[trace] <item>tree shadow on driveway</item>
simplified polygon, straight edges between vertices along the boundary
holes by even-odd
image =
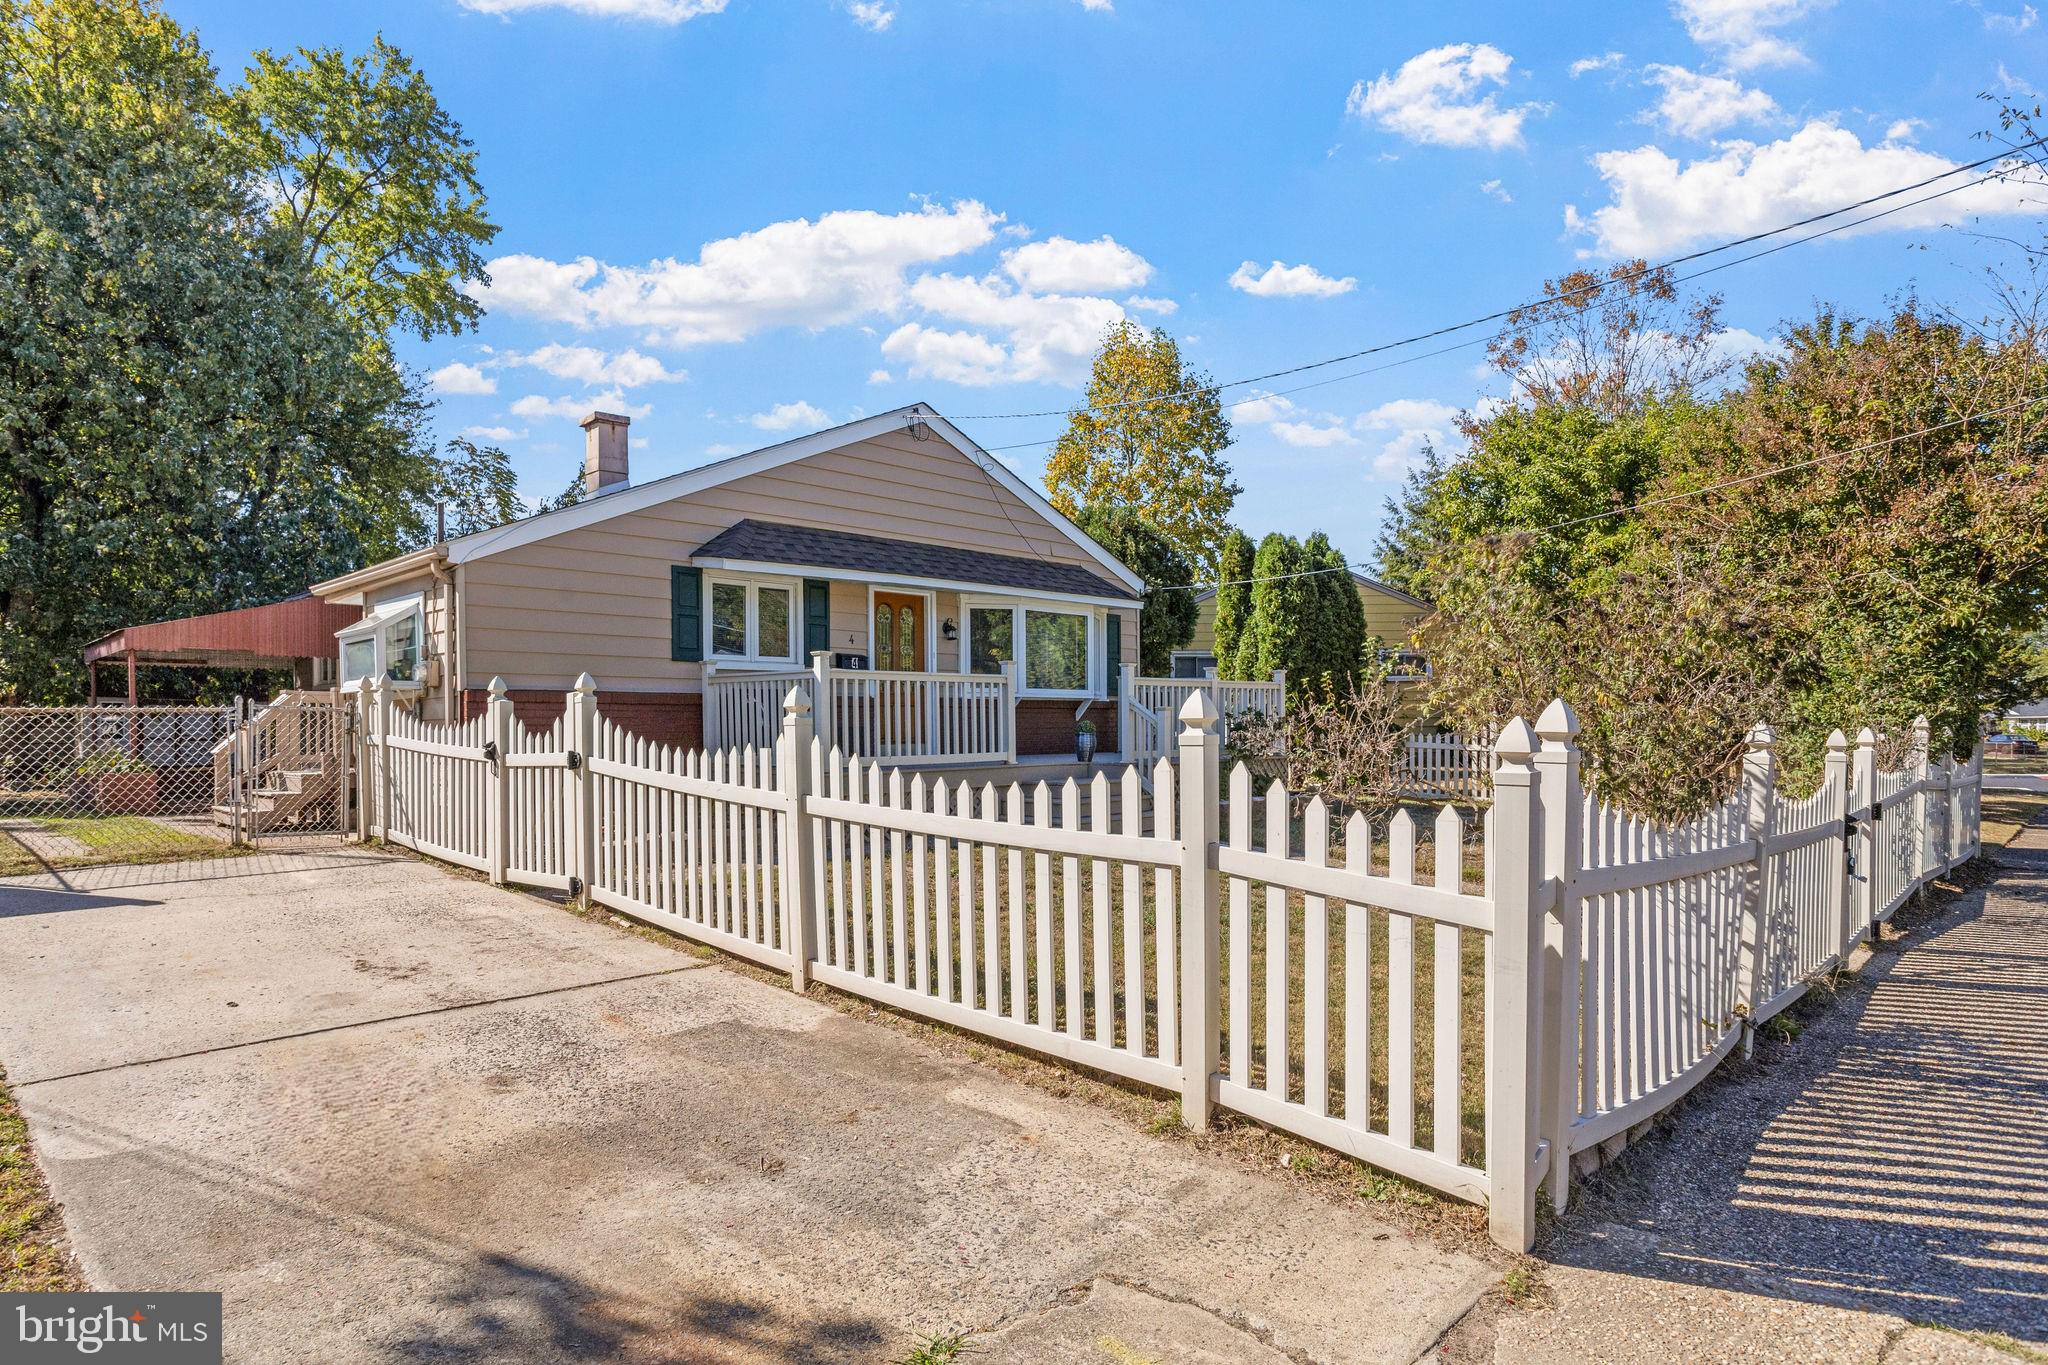
[[[1666,1128],[1589,1184],[1585,1200],[1539,1253],[1555,1263],[1899,1316],[1957,1329],[2048,1342],[2048,853],[2008,852],[1998,877],[1868,960],[1853,988],[1809,1017],[1791,1043],[1760,1042],[1757,1063],[1734,1066],[1680,1109]]]

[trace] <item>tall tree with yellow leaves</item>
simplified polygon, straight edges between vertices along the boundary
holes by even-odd
[[[1110,328],[1095,359],[1084,406],[1074,411],[1046,466],[1045,483],[1053,505],[1071,518],[1089,507],[1127,506],[1203,569],[1213,571],[1236,496],[1241,491],[1221,454],[1234,440],[1210,376],[1186,368],[1176,342],[1162,329],[1147,330],[1125,319]]]

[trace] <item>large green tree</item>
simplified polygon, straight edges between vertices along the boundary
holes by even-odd
[[[1087,534],[1145,580],[1146,593],[1140,619],[1140,673],[1162,678],[1170,674],[1173,652],[1185,646],[1193,636],[1198,611],[1193,592],[1194,568],[1177,546],[1130,507],[1113,506],[1084,509],[1077,523]]]
[[[1277,670],[1286,670],[1290,692],[1300,696],[1330,688],[1348,691],[1362,667],[1365,638],[1363,610],[1345,558],[1320,531],[1302,542],[1276,531],[1261,540],[1252,567],[1249,603],[1232,661],[1236,676],[1265,679]]]
[[[1176,342],[1162,329],[1147,330],[1126,320],[1109,328],[1093,364],[1085,405],[1075,410],[1046,464],[1045,483],[1053,505],[1071,518],[1085,507],[1115,505],[1133,508],[1202,570],[1213,570],[1239,488],[1221,454],[1234,440],[1211,378],[1186,366]]]
[[[334,288],[335,272],[277,219],[231,126],[231,100],[196,41],[147,0],[0,0],[0,510],[0,691],[42,701],[77,695],[82,679],[81,646],[119,624],[268,601],[419,538],[442,468],[422,440],[423,401],[358,308]]]

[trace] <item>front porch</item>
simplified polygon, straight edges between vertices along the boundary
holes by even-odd
[[[1173,753],[1174,718],[1190,693],[1203,690],[1213,698],[1227,733],[1231,720],[1246,713],[1279,714],[1285,711],[1285,674],[1260,682],[1142,678],[1131,665],[1119,665],[1105,696],[1043,698],[1020,692],[1017,663],[1004,661],[994,673],[839,668],[830,653],[818,652],[809,668],[726,672],[708,664],[704,680],[704,747],[710,751],[773,747],[790,689],[799,689],[812,706],[815,732],[825,745],[891,766],[959,770],[1036,766],[1051,770],[1079,762],[1073,736],[1083,722],[1095,726],[1095,763],[1152,763]]]

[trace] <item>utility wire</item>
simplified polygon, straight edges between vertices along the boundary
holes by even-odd
[[[1979,169],[2048,144],[2048,136],[1943,171],[1923,179],[1827,211],[1681,255],[1553,297],[1533,300],[1488,314],[1333,357],[1269,371],[1262,374],[1161,394],[1069,409],[960,415],[954,421],[1002,420],[1069,415],[1079,411],[1100,411],[1183,398],[1283,377],[1349,361],[1502,320],[1526,308],[1569,301],[1576,295],[1595,293],[1677,265],[1686,264],[1800,229],[1924,188],[1954,176]],[[2003,169],[1972,184],[2011,174]]]
[[[2001,172],[1995,172],[1964,183],[1947,187],[1916,199],[1896,205],[1848,222],[1835,224],[1812,233],[1694,271],[1674,278],[1673,284],[1682,284],[1807,243],[1832,234],[1846,231],[1952,194],[1958,193],[2003,177]],[[1272,393],[1260,393],[1222,403],[1222,408],[1233,408],[1284,396],[1391,369],[1483,344],[1491,338],[1477,337],[1387,363],[1326,378]],[[1055,445],[1060,438],[1053,438],[983,447],[991,452],[1006,451]],[[1134,402],[1171,401],[1185,394],[1169,394],[1152,398],[1127,401]],[[1429,336],[1442,335],[1477,323],[1465,323],[1424,335]],[[1392,342],[1374,350],[1392,349],[1410,342]],[[1205,389],[1185,391],[1189,393],[1210,392]],[[1066,414],[1043,413],[1031,415],[1062,415]],[[1232,381],[1233,384],[1256,381]],[[1315,362],[1319,365],[1333,362]],[[1217,385],[1218,389],[1230,385]],[[1505,314],[1495,314],[1495,319]],[[1082,411],[1099,409],[1076,409]],[[1297,369],[1315,368],[1310,366]]]

